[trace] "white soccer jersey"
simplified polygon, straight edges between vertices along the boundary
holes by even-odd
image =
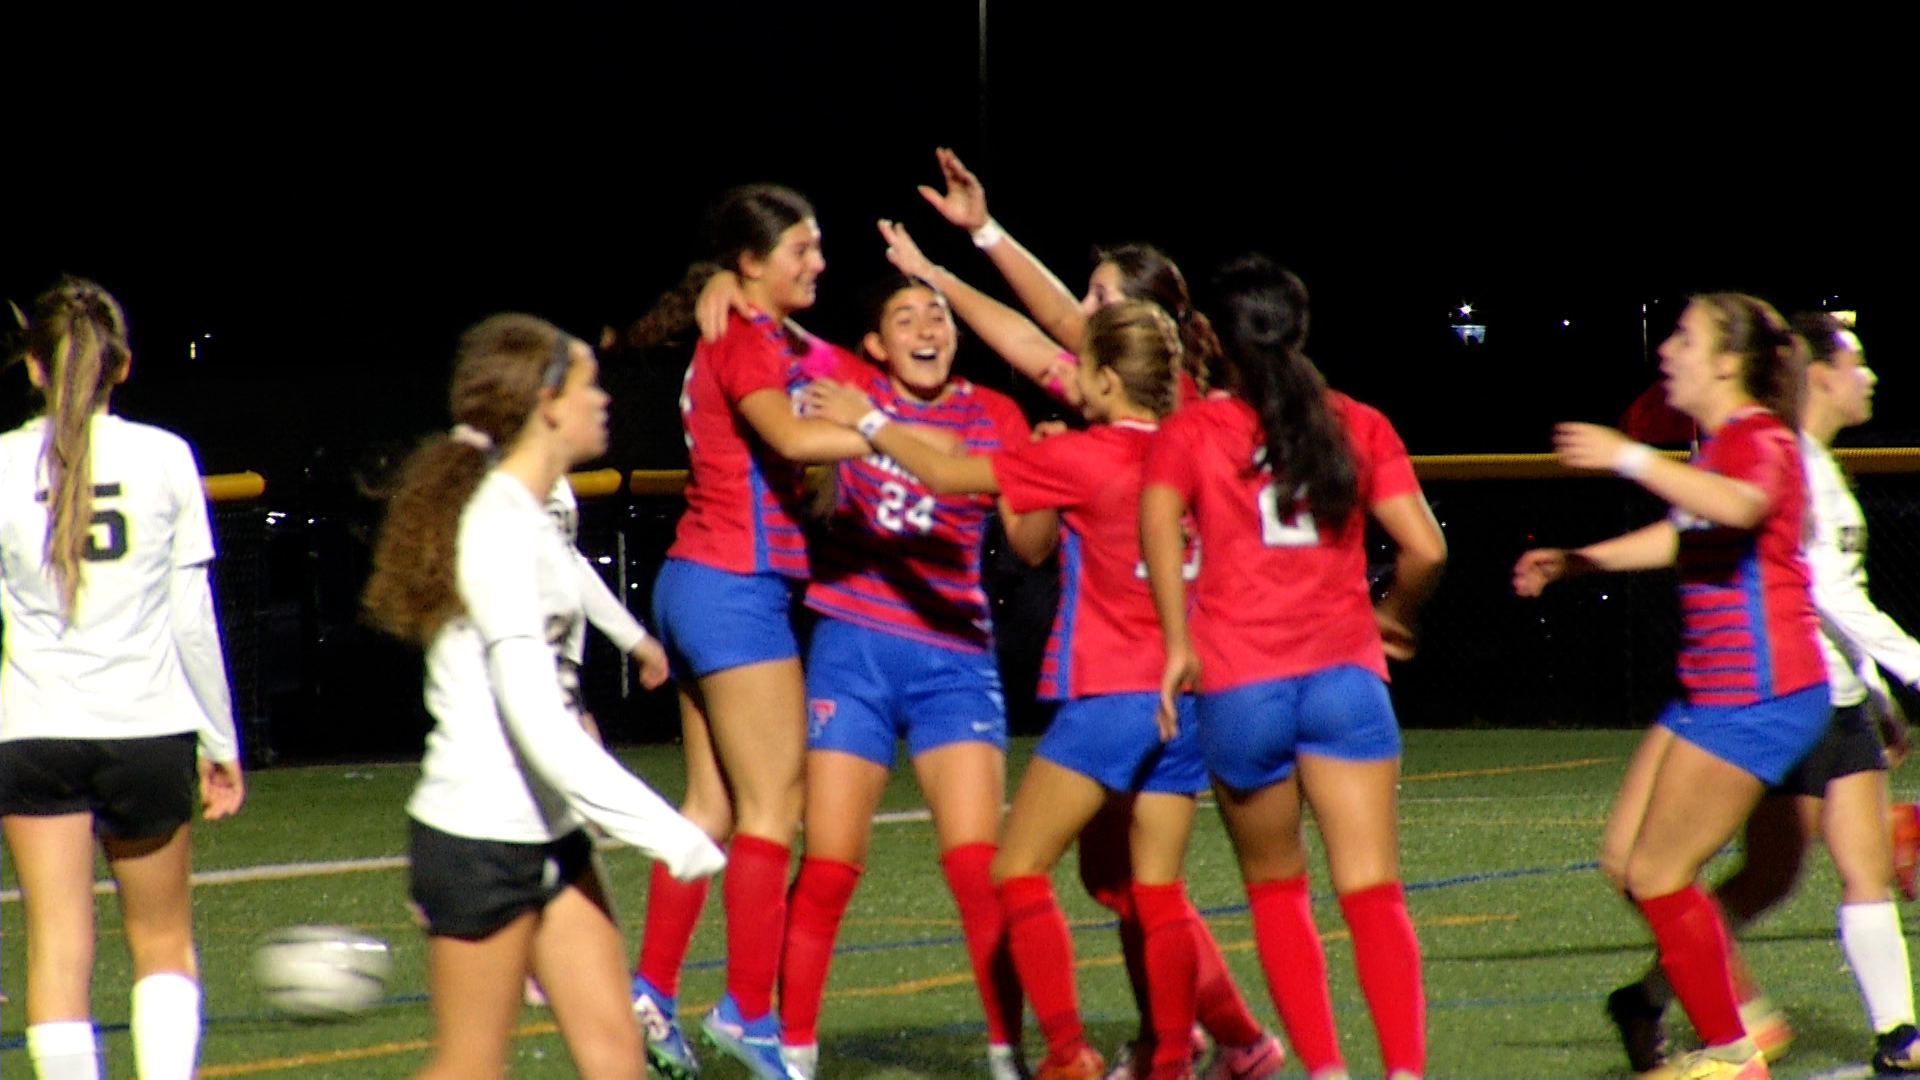
[[[169,590],[177,571],[190,570],[199,581],[215,553],[204,491],[192,449],[179,435],[100,413],[91,427],[92,520],[82,564],[82,585],[71,624],[63,616],[58,587],[44,560],[48,521],[43,446],[45,419],[37,419],[0,437],[0,615],[5,616],[4,664],[0,666],[0,741],[33,738],[140,738],[199,731],[210,756],[225,760],[233,757],[232,719],[217,647],[211,659],[219,684],[212,707],[195,694],[176,639]]]
[[[1835,460],[1825,447],[1802,433],[1801,447],[1810,492],[1808,534],[1802,550],[1812,578],[1812,595],[1821,623],[1820,641],[1828,672],[1831,701],[1836,706],[1856,705],[1865,700],[1868,690],[1858,673],[1866,666],[1877,663],[1909,686],[1920,687],[1920,644],[1874,605],[1867,592],[1865,560],[1867,533],[1863,514]]]
[[[646,636],[645,630],[626,607],[623,601],[610,590],[588,559],[578,549],[578,503],[568,479],[562,476],[547,497],[546,507],[573,553],[582,588],[582,597],[589,622],[606,636],[620,653],[629,654]]]
[[[577,671],[584,630],[584,612],[576,553],[542,504],[516,479],[496,469],[483,480],[463,511],[457,535],[456,587],[467,612],[441,629],[427,652],[426,704],[436,723],[427,740],[421,779],[407,807],[411,817],[442,832],[473,838],[530,844],[556,839],[590,819],[613,835],[664,860],[681,876],[711,873],[725,861],[711,840],[589,739],[580,722]]]

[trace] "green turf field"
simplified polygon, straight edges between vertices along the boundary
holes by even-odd
[[[1640,973],[1648,959],[1648,936],[1635,915],[1609,892],[1590,862],[1611,789],[1636,736],[1626,732],[1414,731],[1406,735],[1402,841],[1409,906],[1425,952],[1432,1079],[1624,1076],[1624,1064],[1600,1007],[1607,989]],[[207,1017],[200,1076],[401,1077],[420,1065],[429,1031],[421,939],[404,910],[404,870],[353,865],[403,852],[403,805],[416,771],[406,764],[282,769],[255,773],[243,814],[195,834],[199,872],[277,867],[284,872],[209,883],[195,891]],[[980,1077],[983,1037],[958,924],[935,859],[930,825],[908,813],[877,825],[869,866],[846,918],[822,1020],[822,1077]],[[1776,1078],[1823,1076],[1865,1060],[1865,1019],[1832,932],[1837,885],[1821,854],[1799,894],[1756,928],[1747,943],[1751,964],[1799,1036]],[[397,961],[388,1001],[350,1023],[311,1025],[274,1018],[249,987],[249,956],[268,931],[300,923],[349,923],[391,941]],[[1107,1049],[1133,1032],[1132,1004],[1106,913],[1081,894],[1070,857],[1056,876],[1057,891],[1075,924],[1082,1006],[1095,1044]],[[1231,855],[1217,817],[1203,813],[1188,865],[1189,885],[1259,1016],[1272,1020]],[[1378,1075],[1378,1059],[1339,913],[1316,867],[1317,902],[1344,1049],[1355,1076]],[[111,1078],[132,1076],[127,1020],[128,969],[115,906],[104,897],[95,1002]],[[0,902],[0,985],[14,1002],[0,1013],[0,1076],[25,1078],[31,1070],[20,1044],[24,957],[20,905]],[[716,891],[691,950],[681,996],[695,1018],[720,991],[721,919]],[[546,1013],[529,1008],[515,1043],[514,1076],[533,1078],[574,1075]],[[628,852],[609,852],[616,902],[632,943],[643,915],[646,864]],[[681,786],[678,749],[659,746],[622,755],[671,798]],[[891,787],[882,809],[907,812],[921,805],[910,778]],[[1916,773],[1895,774],[1896,793],[1913,798]],[[728,1062],[705,1073],[722,1080],[745,1074]],[[1041,1043],[1029,1024],[1028,1053],[1037,1058]],[[1032,744],[1019,742],[1014,769]],[[1906,911],[1910,936],[1920,918]]]

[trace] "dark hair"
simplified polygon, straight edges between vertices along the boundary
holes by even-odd
[[[862,295],[864,309],[867,317],[863,332],[881,333],[887,309],[892,299],[900,293],[910,289],[924,289],[932,293],[942,305],[950,309],[950,305],[944,293],[936,286],[925,279],[902,273],[890,273],[870,284]]]
[[[1223,357],[1233,374],[1234,392],[1256,410],[1264,433],[1264,460],[1249,467],[1269,469],[1278,492],[1301,491],[1315,519],[1327,530],[1341,530],[1359,501],[1356,467],[1346,430],[1329,401],[1323,376],[1302,350],[1309,328],[1309,295],[1301,279],[1263,256],[1252,253],[1227,263],[1213,278],[1214,309],[1220,318]]]
[[[524,314],[494,315],[467,330],[460,339],[449,392],[452,418],[484,435],[494,449],[485,449],[478,437],[456,438],[446,432],[430,437],[403,463],[374,546],[372,570],[362,597],[363,612],[372,624],[407,641],[428,645],[443,625],[465,612],[455,584],[456,546],[460,517],[497,455],[511,448],[536,407],[542,387],[552,387],[554,368],[566,369],[572,338],[546,321]]]
[[[77,605],[92,514],[91,426],[94,414],[126,374],[132,359],[124,313],[116,300],[97,284],[68,276],[36,298],[26,329],[27,351],[43,372],[46,416],[42,453],[48,485],[47,508],[48,521],[43,559],[59,590],[63,617],[70,621]]]
[[[1194,306],[1184,277],[1176,264],[1157,248],[1144,244],[1126,244],[1108,248],[1095,248],[1094,264],[1110,263],[1120,272],[1122,293],[1129,298],[1157,303],[1172,318],[1178,329],[1188,370],[1202,389],[1206,389],[1213,374],[1213,363],[1221,354],[1220,342],[1209,319]]]
[[[1128,300],[1100,308],[1087,320],[1080,361],[1096,370],[1113,368],[1130,400],[1149,409],[1155,417],[1167,417],[1176,405],[1175,376],[1182,354],[1178,330],[1169,314],[1150,300]]]
[[[1842,323],[1828,312],[1798,312],[1791,317],[1789,325],[1807,344],[1809,352],[1808,362],[1830,362],[1835,353],[1850,350],[1853,344],[1843,336],[1846,329]]]
[[[1689,300],[1709,312],[1720,335],[1719,348],[1743,358],[1743,383],[1748,394],[1791,427],[1797,427],[1805,391],[1808,344],[1769,303],[1756,297],[1732,292],[1697,294]]]
[[[790,189],[773,184],[751,184],[729,190],[710,211],[707,219],[706,258],[690,265],[680,284],[660,296],[651,310],[632,325],[626,335],[627,345],[637,349],[649,348],[680,337],[694,326],[694,305],[702,288],[714,274],[724,269],[738,273],[740,257],[750,254],[761,259],[772,253],[784,231],[816,214],[807,199]]]

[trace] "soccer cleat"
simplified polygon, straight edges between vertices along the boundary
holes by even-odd
[[[1637,1077],[1647,1080],[1656,1080],[1666,1057],[1667,1045],[1661,1018],[1664,1011],[1649,1001],[1641,984],[1635,983],[1615,989],[1608,997],[1606,1005],[1607,1013],[1616,1027],[1631,1068]]]
[[[1920,804],[1907,802],[1891,804],[1889,812],[1892,862],[1895,881],[1903,897],[1909,900],[1920,899],[1920,858]]]
[[[744,1065],[757,1080],[806,1080],[787,1066],[781,1055],[779,1020],[772,1012],[750,1021],[741,1017],[737,1006],[730,993],[724,995],[702,1021],[702,1030],[710,1045]]]
[[[1878,1036],[1872,1062],[1873,1073],[1878,1076],[1920,1076],[1920,1031],[1912,1024],[1904,1024]]]
[[[1105,1063],[1099,1054],[1090,1047],[1083,1046],[1074,1057],[1065,1062],[1057,1062],[1050,1056],[1043,1061],[1033,1080],[1098,1080],[1105,1075]]]
[[[1770,1064],[1781,1060],[1786,1054],[1793,1040],[1793,1032],[1783,1012],[1776,1008],[1763,996],[1740,1005],[1740,1016],[1747,1033]]]
[[[1204,1074],[1204,1080],[1265,1080],[1278,1075],[1286,1062],[1285,1051],[1279,1039],[1269,1032],[1258,1041],[1246,1047],[1221,1046]]]
[[[1686,1055],[1674,1064],[1676,1080],[1770,1080],[1770,1075],[1764,1055],[1756,1051],[1743,1061],[1731,1061],[1711,1056],[1704,1050]]]
[[[648,1062],[655,1071],[668,1080],[692,1080],[699,1075],[699,1064],[693,1049],[677,1023],[675,996],[660,994],[643,976],[635,975],[632,984],[632,1008],[641,1028]]]
[[[782,1059],[791,1074],[799,1080],[814,1080],[817,1072],[819,1053],[818,1044],[793,1045],[782,1043],[780,1050]]]
[[[1124,1044],[1115,1052],[1114,1063],[1102,1080],[1145,1080],[1151,1073],[1153,1043],[1145,1039],[1134,1039]],[[1197,1023],[1191,1030],[1190,1041],[1192,1060],[1196,1063],[1205,1058],[1209,1048],[1209,1041],[1204,1028]]]
[[[987,1063],[990,1080],[1030,1080],[1030,1074],[1015,1047],[1007,1044],[988,1044]]]

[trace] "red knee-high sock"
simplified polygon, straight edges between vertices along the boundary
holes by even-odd
[[[1216,942],[1204,920],[1188,901],[1188,909],[1192,919],[1196,953],[1196,1010],[1199,1021],[1219,1045],[1227,1047],[1245,1047],[1261,1039],[1265,1033],[1251,1012],[1233,979]]]
[[[1257,947],[1270,992],[1289,1039],[1308,1075],[1342,1065],[1326,981],[1326,964],[1322,944],[1313,921],[1306,875],[1291,878],[1250,883],[1247,888]]]
[[[1425,1008],[1418,942],[1405,907],[1403,890],[1399,882],[1388,882],[1340,896],[1340,905],[1351,933],[1358,979],[1373,1018],[1385,1068],[1389,1075],[1400,1069],[1421,1076],[1424,1072],[1424,1034]]]
[[[726,931],[727,951],[726,987],[744,1020],[755,1020],[771,1012],[773,992],[780,968],[780,950],[785,930],[785,893],[791,854],[789,846],[756,836],[740,835],[734,838],[723,883],[723,896],[727,917]]]
[[[1103,815],[1083,830],[1078,843],[1078,859],[1082,884],[1091,898],[1115,913],[1122,956],[1140,1019],[1139,1037],[1144,1040],[1152,1036],[1151,998],[1147,982],[1144,938],[1130,893],[1132,872],[1127,819]]]
[[[997,849],[994,844],[984,842],[959,845],[940,856],[942,868],[957,906],[985,1018],[990,1045],[1018,1045],[1024,999],[1007,940],[1005,915],[993,889],[989,868]]]
[[[817,1043],[817,1022],[838,928],[863,868],[847,862],[807,856],[788,894],[787,920],[780,962],[779,994],[783,1042],[791,1046]]]
[[[1025,875],[1004,880],[995,889],[1005,913],[1008,939],[1021,982],[1034,1007],[1036,1017],[1049,1048],[1049,1060],[1062,1063],[1069,1061],[1086,1047],[1081,1020],[1078,1013],[1072,947],[1065,918],[1055,898],[1049,877],[1042,875]]]
[[[1133,883],[1131,891],[1144,939],[1148,988],[1154,1025],[1154,1046],[1151,1076],[1156,1080],[1189,1076],[1193,1065],[1190,1033],[1195,1019],[1198,960],[1196,956],[1194,911],[1186,897],[1183,881],[1159,885]]]
[[[1709,897],[1695,884],[1675,892],[1635,901],[1649,923],[1658,948],[1661,965],[1674,991],[1706,1046],[1716,1046],[1736,1041],[1745,1035],[1728,969],[1727,946],[1722,923]]]
[[[680,971],[708,893],[709,878],[686,883],[675,880],[662,863],[655,861],[651,868],[643,935],[636,971],[662,994],[676,995]]]

